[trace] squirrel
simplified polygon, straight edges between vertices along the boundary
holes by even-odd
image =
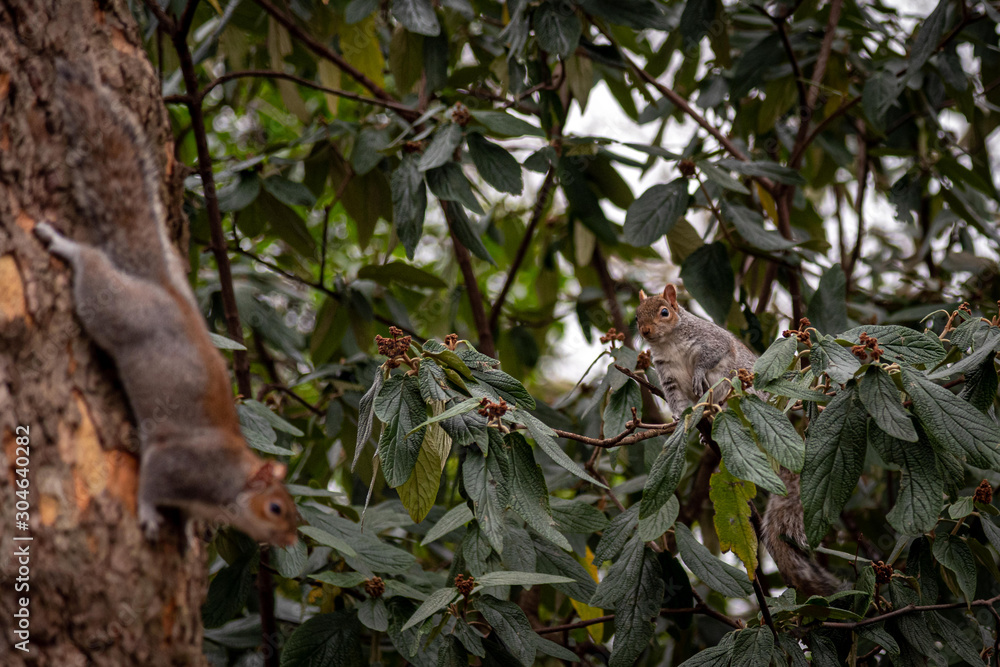
[[[282,483],[286,466],[257,457],[242,436],[225,361],[212,344],[183,269],[180,256],[168,240],[164,208],[159,196],[157,167],[138,122],[93,75],[61,61],[57,67],[55,104],[68,141],[67,163],[71,177],[73,198],[91,243],[71,240],[47,222],[38,222],[33,231],[51,252],[72,266],[74,307],[86,333],[112,357],[136,422],[140,455],[138,506],[139,522],[148,539],[155,541],[164,519],[160,508],[177,508],[189,517],[238,528],[257,540],[287,546],[296,541],[298,516],[292,497]]]
[[[691,313],[678,304],[676,286],[668,284],[661,295],[648,297],[641,290],[637,318],[639,334],[650,344],[652,361],[661,383],[667,403],[675,416],[698,401],[710,387],[724,377],[731,377],[740,369],[751,370],[758,357],[729,331]],[[762,525],[763,542],[774,560],[786,584],[808,595],[827,595],[841,588],[841,581],[810,558],[800,496],[799,475],[781,467],[779,474],[787,490],[787,496],[772,494],[769,498]]]

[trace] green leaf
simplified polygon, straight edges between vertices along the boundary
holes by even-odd
[[[745,207],[723,200],[720,211],[725,219],[733,223],[739,233],[747,243],[756,248],[766,251],[776,251],[785,250],[798,245],[798,241],[786,239],[777,232],[764,229],[764,217],[757,212]]]
[[[433,194],[442,200],[458,202],[476,214],[482,215],[484,211],[473,193],[471,185],[460,166],[454,162],[447,162],[446,164],[428,170],[425,175],[428,186]]]
[[[384,382],[379,392],[374,401],[374,410],[375,414],[381,421],[386,422],[395,417],[399,414],[402,397],[403,384],[407,376],[403,373],[398,373],[388,377]]]
[[[455,152],[462,140],[463,136],[462,127],[456,123],[448,122],[439,128],[428,146],[420,157],[418,167],[420,172],[424,172],[441,166],[452,161]]]
[[[686,0],[678,29],[683,38],[683,49],[689,53],[698,48],[699,42],[709,31],[712,26],[716,11],[716,2],[712,0]]]
[[[686,453],[687,433],[680,426],[665,442],[659,454],[653,463],[643,489],[639,513],[640,520],[655,516],[669,500],[674,497],[674,492],[683,474],[686,463]]]
[[[604,561],[615,559],[631,536],[638,524],[638,507],[634,505],[615,517],[604,531],[594,553],[592,564],[600,566]]]
[[[768,667],[774,646],[774,635],[769,627],[745,628],[736,632],[731,667]]]
[[[913,410],[930,437],[937,445],[977,467],[992,469],[1000,468],[1000,430],[995,423],[974,407],[946,389],[932,382],[921,372],[904,367],[902,371],[903,387],[913,400]]]
[[[370,598],[360,602],[356,606],[358,617],[362,624],[371,629],[376,631],[383,632],[388,629],[388,611],[382,598]]]
[[[258,567],[260,550],[255,546],[244,552],[230,564],[220,570],[213,578],[205,601],[202,607],[203,624],[207,629],[221,626],[241,611],[246,603],[253,585],[253,571]]]
[[[646,518],[640,518],[638,524],[638,534],[641,540],[647,542],[656,540],[672,527],[677,518],[680,509],[680,505],[676,496],[670,496],[667,501],[658,511],[656,514]]]
[[[415,248],[422,235],[427,202],[427,195],[423,177],[418,168],[418,158],[414,155],[406,155],[392,176],[391,187],[394,221],[396,231],[409,259],[413,259]]]
[[[519,381],[503,371],[491,369],[472,368],[471,372],[473,377],[481,383],[485,384],[495,390],[497,397],[502,398],[509,404],[515,404],[519,409],[532,410],[536,408],[535,401]]]
[[[715,242],[700,247],[684,260],[680,274],[686,288],[718,325],[725,325],[733,301],[733,292],[735,288],[735,281],[730,261],[730,252],[722,242]]]
[[[275,430],[287,433],[295,437],[301,437],[305,434],[299,429],[286,421],[265,405],[253,399],[249,399],[244,401],[242,405],[249,409],[250,411],[266,420]]]
[[[585,603],[590,600],[596,589],[596,584],[586,569],[577,560],[548,541],[539,537],[532,542],[535,551],[536,563],[536,570],[543,573],[570,576],[574,579],[573,583],[553,584],[553,587],[578,602]]]
[[[681,663],[678,667],[729,667],[731,661],[733,650],[733,643],[732,639],[734,633],[724,635],[719,644],[707,648],[701,651],[696,653],[691,657]]]
[[[421,546],[425,546],[437,540],[467,523],[474,517],[473,513],[466,504],[461,504],[453,508],[440,518],[434,526],[429,530],[424,538],[421,542]]]
[[[351,588],[360,586],[366,581],[366,577],[362,574],[357,572],[324,572],[311,577],[319,581],[343,588]]]
[[[715,164],[706,160],[696,160],[696,164],[699,169],[706,176],[708,180],[725,189],[745,195],[751,195],[750,190],[743,185],[740,181],[734,178],[725,170],[719,167]]]
[[[361,279],[370,280],[386,286],[396,283],[406,287],[424,287],[438,289],[447,287],[447,283],[437,276],[420,268],[402,261],[394,261],[386,264],[373,264],[364,266],[358,270],[357,277]]]
[[[753,370],[755,374],[754,385],[758,389],[778,378],[786,372],[794,361],[797,348],[797,339],[793,337],[779,339],[771,344],[755,363]]]
[[[440,487],[441,477],[451,450],[452,441],[438,423],[427,427],[411,476],[397,490],[400,500],[414,522],[419,523],[424,519],[434,504]],[[438,410],[441,402],[435,402]]]
[[[951,3],[947,0],[940,0],[937,6],[925,20],[920,23],[920,27],[907,60],[906,80],[910,80],[917,76],[928,60],[937,50],[945,28],[948,8]]]
[[[557,55],[564,59],[570,56],[576,49],[582,32],[581,22],[571,5],[564,5],[553,2],[545,2],[533,14],[532,21],[540,47],[549,53]]]
[[[842,509],[853,491],[862,470],[867,448],[866,411],[855,399],[855,390],[850,386],[838,393],[819,416],[812,421],[806,434],[806,457],[801,476],[801,498],[806,521],[805,530],[811,547],[815,547],[822,539],[830,525],[838,518]]]
[[[954,573],[959,586],[968,601],[974,600],[977,583],[977,577],[975,560],[970,549],[963,538],[945,533],[936,535],[933,545],[933,554],[941,564]]]
[[[219,190],[218,195],[219,210],[223,213],[242,210],[255,201],[260,192],[260,178],[254,170],[244,170],[237,173],[237,178],[231,184]]]
[[[962,373],[967,373],[981,366],[988,359],[992,362],[1000,341],[1000,328],[989,327],[986,336],[977,346],[974,352],[965,356],[962,360],[948,367],[942,367],[929,374],[928,378],[933,380],[947,378]]]
[[[402,626],[402,632],[421,623],[456,600],[459,596],[457,589],[452,587],[448,587],[434,592],[421,604],[407,622]]]
[[[860,360],[847,349],[841,345],[831,336],[827,335],[818,338],[811,349],[810,354],[810,363],[816,375],[826,372],[834,382],[843,385],[853,378],[861,366]]]
[[[860,333],[865,333],[878,339],[878,343],[885,351],[882,360],[905,365],[934,364],[942,360],[946,354],[943,345],[935,335],[896,325],[863,325],[844,332],[837,337],[858,345]]]
[[[504,528],[504,513],[508,504],[513,480],[498,478],[490,472],[485,458],[481,452],[473,448],[466,451],[462,477],[466,492],[472,502],[475,515],[480,527],[495,550],[499,553],[503,552]],[[494,468],[499,470],[498,462],[504,459],[506,455],[498,456],[491,455],[491,462]]]
[[[628,585],[622,596],[618,600],[615,607],[615,636],[611,656],[608,663],[609,667],[629,667],[633,665],[646,648],[654,633],[655,621],[659,614],[664,592],[664,585],[658,561],[654,553],[650,550],[637,538],[639,553],[638,563],[634,559],[629,562],[634,564],[628,572]],[[611,576],[610,571],[605,581]]]
[[[273,565],[278,574],[286,578],[295,578],[302,574],[306,564],[308,556],[306,546],[302,540],[298,540],[294,545],[287,547],[271,547],[270,551]]]
[[[785,495],[787,491],[784,484],[772,468],[766,456],[761,452],[753,438],[734,412],[724,411],[715,417],[712,428],[712,437],[718,444],[722,454],[722,458],[728,468],[736,478],[752,482],[773,493]]]
[[[807,316],[814,327],[820,332],[829,334],[842,331],[847,328],[846,291],[846,276],[840,264],[835,262],[821,277],[817,289],[809,303],[807,311]]]
[[[209,332],[209,336],[215,348],[225,350],[246,350],[247,348],[243,345],[231,339],[221,335]]]
[[[505,647],[522,665],[528,666],[533,665],[536,653],[533,638],[535,634],[523,610],[516,604],[496,598],[491,595],[484,594],[479,596],[476,602],[476,608],[490,625]]]
[[[453,203],[447,207],[447,217],[452,231],[461,244],[467,248],[474,255],[496,267],[496,262],[489,253],[478,234],[474,229],[464,209],[461,205]]]
[[[536,443],[554,462],[567,471],[583,480],[602,488],[608,488],[584,470],[580,464],[572,460],[556,443],[554,431],[526,410],[517,410],[512,416],[527,427],[529,434]]]
[[[395,489],[405,483],[412,473],[424,439],[426,427],[418,427],[426,418],[427,409],[420,394],[418,379],[414,376],[406,376],[402,385],[400,406],[398,417],[390,420],[379,441],[378,452],[386,482]]]
[[[739,407],[749,422],[763,449],[782,465],[794,472],[801,472],[805,457],[805,447],[803,438],[798,434],[785,413],[775,407],[765,403],[755,396],[748,395],[740,400]]]
[[[440,34],[440,26],[432,4],[430,0],[392,0],[391,7],[391,14],[410,32],[432,37]]]
[[[586,534],[591,534],[604,530],[608,525],[609,521],[604,512],[587,503],[575,500],[569,500],[553,496],[550,500],[550,508],[558,529],[562,532]]]
[[[372,385],[360,401],[358,411],[358,425],[355,454],[351,469],[353,472],[363,448],[371,434],[374,418],[374,399],[381,391],[384,381],[382,370],[378,368]]]
[[[752,483],[742,481],[730,474],[725,465],[721,464],[718,472],[712,474],[710,484],[710,497],[715,510],[713,521],[719,540],[720,550],[734,552],[743,563],[750,578],[753,578],[758,562],[758,543],[755,530],[750,519],[751,511],[749,504],[758,492]]]
[[[418,430],[454,417],[468,413],[473,411],[480,406],[482,399],[476,398],[470,398],[457,402],[447,409],[425,420],[411,429],[410,434],[414,433]]]
[[[698,578],[712,589],[728,597],[744,598],[753,594],[753,588],[747,574],[715,557],[706,547],[696,540],[688,527],[678,522],[675,526],[675,532],[678,548],[685,564]]]
[[[894,438],[877,427],[874,423],[870,423],[868,430],[869,443],[879,452],[892,452],[896,454],[891,462],[898,463],[902,469],[896,503],[885,518],[894,529],[904,535],[921,535],[931,530],[937,522],[941,510],[944,481],[937,465],[937,457],[929,442],[924,437],[913,443]]]
[[[296,628],[282,648],[280,662],[281,667],[361,667],[365,662],[362,653],[361,626],[356,613],[352,610],[344,610],[336,612],[314,616]]]
[[[300,206],[313,207],[316,203],[316,197],[308,187],[302,183],[292,181],[280,176],[271,176],[261,182],[265,190],[283,203],[290,206]]]
[[[347,556],[355,556],[358,554],[347,541],[341,537],[318,527],[308,525],[299,527],[300,532],[316,541],[320,545],[329,547]]]
[[[481,177],[490,185],[498,191],[518,195],[523,191],[523,180],[520,163],[505,149],[489,141],[477,133],[471,133],[466,137],[470,155]]]
[[[744,175],[769,178],[780,183],[799,185],[804,185],[808,182],[798,171],[773,162],[765,161],[758,161],[746,162],[734,159],[724,159],[716,163],[721,167],[731,170]]]
[[[604,421],[604,437],[612,437],[624,431],[627,423],[633,419],[632,408],[641,410],[642,404],[641,392],[638,384],[633,380],[629,379],[624,385],[612,393],[605,408],[603,417]]]
[[[471,115],[496,135],[508,137],[529,136],[544,137],[545,133],[539,128],[521,119],[502,111],[493,111],[471,110]]]
[[[859,385],[859,397],[862,404],[880,428],[889,435],[910,442],[917,442],[917,434],[912,422],[910,414],[903,408],[900,397],[900,393],[889,374],[880,367],[872,365],[867,370]]]
[[[536,531],[562,548],[569,550],[570,546],[565,537],[557,531],[549,509],[548,492],[541,469],[535,462],[530,447],[521,435],[514,433],[508,433],[503,438],[505,448],[509,449],[513,478],[511,500],[514,510]]]
[[[688,182],[687,178],[679,178],[668,184],[654,185],[641,195],[628,209],[624,225],[624,232],[626,241],[636,247],[648,247],[669,231],[685,213],[689,205]]]
[[[521,572],[500,570],[484,574],[476,578],[476,587],[509,586],[525,586],[562,583],[570,583],[575,580],[565,576],[531,572]]]

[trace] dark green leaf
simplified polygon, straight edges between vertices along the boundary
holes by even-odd
[[[639,518],[644,519],[655,515],[673,495],[677,485],[681,478],[685,469],[687,434],[682,428],[677,428],[664,444],[659,454],[652,465],[644,487],[639,513]]]
[[[826,335],[818,338],[811,349],[810,356],[810,364],[816,374],[827,373],[834,382],[843,385],[853,378],[856,372],[860,369],[861,363],[848,349],[838,344],[832,336]]]
[[[374,405],[375,397],[380,393],[383,386],[384,379],[381,368],[376,371],[374,383],[363,396],[360,402],[358,412],[358,426],[355,453],[351,469],[353,471],[363,449],[371,434],[374,418]]]
[[[491,595],[483,594],[476,601],[476,608],[491,626],[506,648],[522,665],[529,666],[533,664],[535,657],[535,651],[534,642],[532,638],[535,634],[525,614],[517,604],[499,599]]]
[[[685,564],[698,578],[712,589],[728,597],[743,598],[753,594],[753,586],[745,573],[715,557],[710,551],[695,538],[688,527],[681,523],[676,523],[675,530],[678,548]]]
[[[806,184],[806,180],[798,171],[773,162],[763,161],[746,162],[734,159],[725,159],[718,162],[719,166],[747,176],[765,177],[781,183],[800,185]]]
[[[418,168],[417,157],[413,155],[407,155],[393,174],[391,184],[394,219],[397,234],[406,251],[408,258],[412,260],[415,248],[422,235],[425,214],[427,206],[427,196],[423,177]]]
[[[730,253],[721,241],[701,246],[684,260],[680,274],[686,288],[717,324],[724,325],[728,317],[733,301],[733,294],[735,287],[735,281],[730,261]]]
[[[440,26],[432,4],[430,0],[392,0],[391,7],[392,14],[408,31],[427,36],[437,36],[440,32]]]
[[[863,325],[844,332],[837,337],[858,344],[860,333],[866,333],[871,337],[877,338],[879,346],[885,349],[883,360],[906,365],[933,364],[942,360],[946,353],[939,339],[934,334],[921,332],[905,327],[894,325]]]
[[[475,256],[495,266],[495,262],[483,243],[481,237],[474,228],[465,211],[461,205],[453,203],[447,206],[447,218],[451,229],[458,241],[468,249]]]
[[[539,128],[521,119],[501,111],[492,111],[472,110],[471,115],[495,134],[507,137],[527,136],[545,137],[544,132]]]
[[[794,337],[782,338],[772,343],[755,363],[753,370],[755,374],[754,385],[758,389],[778,378],[786,372],[794,361],[797,348],[797,339]]]
[[[425,174],[428,186],[433,194],[441,200],[459,202],[474,213],[482,215],[484,211],[473,193],[471,185],[460,166],[454,162],[448,162],[443,165],[429,170]]]
[[[303,183],[294,182],[279,176],[272,176],[263,180],[262,184],[267,191],[277,199],[288,206],[302,206],[311,207],[316,205],[316,197]]]
[[[830,334],[840,332],[847,328],[846,296],[846,277],[839,263],[834,263],[832,267],[826,270],[821,277],[818,287],[809,303],[807,315],[811,323],[819,332]]]
[[[503,148],[489,141],[477,133],[471,133],[466,137],[470,155],[481,177],[490,185],[499,191],[519,195],[523,189],[523,182],[521,167],[513,156]]]
[[[511,499],[514,510],[535,530],[567,551],[570,547],[565,537],[555,529],[555,524],[550,513],[547,488],[540,467],[535,463],[530,447],[521,435],[515,433],[510,433],[504,436],[504,446],[510,450],[513,478]]]
[[[256,172],[251,169],[238,172],[236,181],[218,191],[218,204],[221,212],[240,211],[255,201],[260,192],[260,180]]]
[[[977,580],[976,566],[974,557],[964,539],[957,536],[945,533],[936,535],[933,545],[933,554],[944,566],[953,572],[962,591],[968,601],[975,599]]]
[[[688,207],[690,199],[688,192],[688,179],[680,178],[668,184],[655,185],[642,194],[628,209],[625,221],[624,232],[626,241],[635,247],[648,247],[669,231],[684,214]]]
[[[444,288],[448,285],[439,277],[425,270],[402,261],[394,261],[386,264],[374,264],[361,267],[358,271],[357,277],[361,279],[372,280],[383,285],[388,285],[395,283],[405,286],[412,287]]]
[[[582,25],[571,4],[566,3],[546,2],[535,11],[532,21],[540,47],[546,51],[564,58],[568,57],[575,51],[582,32]]]
[[[724,218],[732,223],[744,240],[752,246],[767,251],[776,251],[788,249],[797,245],[798,241],[783,238],[778,232],[765,229],[763,216],[748,208],[723,200],[721,207],[721,212]],[[697,3],[697,0],[690,0],[688,4]]]
[[[859,383],[859,397],[862,404],[880,428],[891,436],[910,442],[917,442],[917,434],[912,422],[910,414],[903,408],[900,397],[900,393],[889,374],[878,366],[871,365]]]
[[[762,447],[782,465],[794,472],[800,472],[805,458],[805,447],[803,439],[791,424],[786,414],[774,407],[765,403],[755,396],[749,395],[740,401],[740,408],[756,434]]]
[[[718,444],[727,469],[737,478],[748,481],[779,495],[785,495],[786,491],[784,484],[772,468],[766,456],[761,452],[752,436],[735,413],[728,411],[724,411],[716,416],[712,428],[712,437]]]
[[[638,525],[638,506],[634,505],[613,518],[603,533],[594,552],[593,564],[600,566],[605,560],[615,559],[631,536]]]
[[[352,610],[344,610],[331,613],[318,615],[306,621],[295,630],[282,648],[280,661],[281,667],[361,667],[365,662],[362,654],[361,627],[356,613]]]
[[[744,628],[736,633],[733,654],[732,667],[767,667],[770,663],[772,653],[774,646],[774,635],[769,627]]]

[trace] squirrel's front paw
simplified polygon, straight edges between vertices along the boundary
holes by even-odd
[[[157,542],[160,529],[163,523],[163,518],[155,506],[146,504],[140,504],[139,511],[139,520],[140,526],[146,538],[151,542]]]
[[[54,240],[61,235],[47,222],[43,221],[36,224],[33,231],[37,237],[47,245],[51,245]]]

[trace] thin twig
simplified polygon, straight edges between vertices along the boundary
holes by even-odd
[[[614,364],[615,368],[620,372],[634,380],[641,386],[645,388],[651,393],[665,400],[665,395],[662,390],[651,383],[644,377],[635,372],[628,369],[618,364]]]
[[[823,622],[823,627],[846,629],[852,629],[880,622],[912,613],[918,613],[928,611],[936,611],[970,607],[986,607],[993,610],[992,605],[1000,600],[1000,594],[992,598],[970,601],[968,605],[964,602],[948,603],[920,606],[911,604],[880,615],[853,622]]]
[[[626,427],[626,431],[610,438],[594,438],[559,429],[552,429],[558,437],[570,439],[598,448],[609,448],[627,446],[661,435],[672,433],[677,428],[677,422],[655,425],[629,422],[630,425],[635,424],[630,428]],[[639,433],[634,432],[639,428],[650,429]]]
[[[534,235],[536,229],[542,217],[555,181],[555,167],[550,167],[539,191],[533,209],[531,218],[514,257],[504,284],[491,310],[489,318],[489,326],[491,330],[496,328],[501,312],[509,291],[513,284],[517,273],[525,257]]]
[[[743,627],[738,621],[710,608],[705,604],[700,604],[694,607],[680,608],[664,608],[660,610],[660,615],[696,614],[709,616],[731,627],[738,629]],[[614,620],[616,615],[612,614],[566,624],[535,629],[536,634],[548,634],[568,631],[608,622]]]
[[[390,99],[378,99],[364,96],[344,90],[327,87],[300,76],[275,70],[242,70],[223,74],[208,84],[200,93],[201,97],[205,96],[216,87],[232,80],[243,78],[257,78],[280,79],[288,80],[313,89],[332,95],[359,102],[392,109],[403,114],[412,114],[416,111],[403,104]]]
[[[474,321],[479,337],[477,349],[484,354],[496,358],[496,351],[492,331],[486,314],[485,305],[471,261],[471,256],[469,251],[461,242],[454,233],[452,225],[452,215],[449,202],[443,200],[439,202],[445,214],[456,259],[462,273]]]

